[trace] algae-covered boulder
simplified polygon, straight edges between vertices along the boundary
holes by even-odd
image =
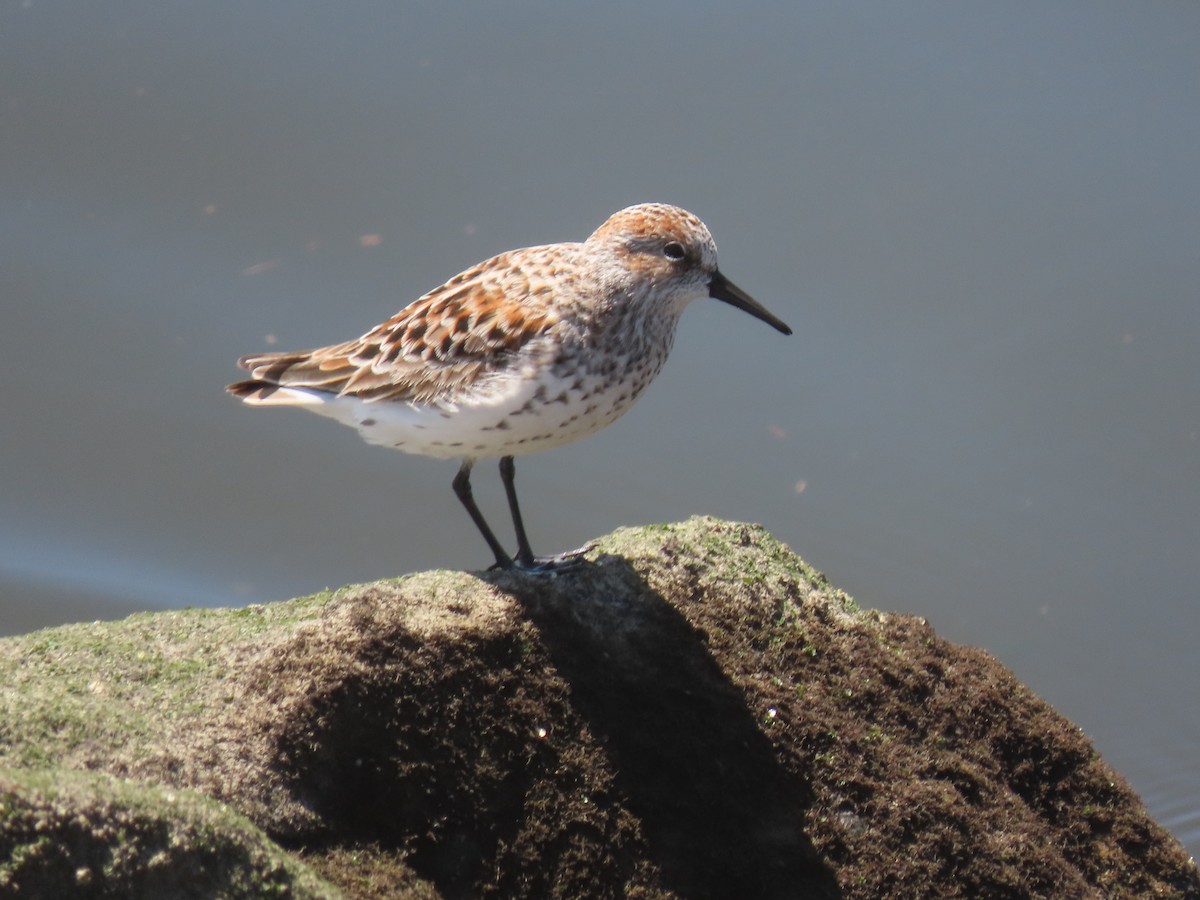
[[[0,896],[37,896],[38,885],[72,884],[77,896],[138,896],[563,897],[1198,896],[1197,868],[1080,733],[986,654],[949,645],[918,619],[862,610],[761,528],[697,518],[679,525],[621,530],[597,542],[583,565],[557,575],[430,572],[242,610],[186,610],[47,630],[0,643]]]
[[[327,898],[341,895],[336,889],[286,853],[246,819],[220,802],[189,791],[64,769],[0,769],[0,894],[45,898],[73,898],[93,896],[164,898],[196,897],[259,898],[264,897]]]

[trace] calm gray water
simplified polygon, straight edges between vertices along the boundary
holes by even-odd
[[[190,604],[241,605],[436,566],[483,567],[491,558],[448,487],[456,466],[364,446],[352,431],[298,411],[244,409],[221,392],[240,354],[272,346],[291,350],[353,337],[471,263],[509,247],[584,237],[613,210],[646,199],[679,203],[706,218],[721,248],[722,270],[797,329],[790,339],[721,304],[695,304],[683,321],[671,364],[635,410],[594,440],[519,462],[523,501],[536,549],[563,549],[620,526],[706,514],[762,522],[866,605],[925,616],[945,637],[986,648],[1084,729],[1192,852],[1200,851],[1200,607],[1195,573],[1200,517],[1200,5],[1174,2],[611,4],[590,14],[566,4],[52,3],[32,0],[0,6],[0,369],[7,387],[0,453],[0,632]],[[499,484],[490,462],[477,470],[480,501],[503,523]]]

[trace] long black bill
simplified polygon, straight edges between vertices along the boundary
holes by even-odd
[[[719,272],[715,271],[713,275],[710,284],[709,296],[731,305],[746,312],[770,325],[778,331],[786,335],[792,334],[790,327],[780,320]]]

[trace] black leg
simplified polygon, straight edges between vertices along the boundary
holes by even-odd
[[[518,544],[517,562],[524,568],[531,568],[535,566],[535,561],[525,529],[519,507],[515,486],[515,464],[512,456],[505,456],[500,459],[499,467],[502,480],[506,493]]]
[[[474,500],[469,478],[473,464],[471,459],[465,459],[452,483],[456,495],[465,508],[492,551],[496,559],[496,567],[502,569],[511,569],[514,561],[505,551],[489,527]],[[528,552],[527,541],[521,545],[524,551]],[[514,495],[510,493],[510,505],[515,503]],[[523,531],[518,527],[518,535],[523,538]],[[507,490],[511,481],[505,481]],[[515,521],[519,522],[519,513]],[[511,469],[511,458],[507,458],[509,461]]]

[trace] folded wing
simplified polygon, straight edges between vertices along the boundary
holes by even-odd
[[[504,254],[475,266],[410,304],[394,316],[356,340],[308,351],[251,354],[238,361],[252,379],[231,385],[226,390],[252,404],[301,404],[315,401],[310,392],[356,397],[365,401],[386,400],[416,402],[449,401],[510,364],[511,356],[528,342],[545,333],[555,322],[549,303],[549,285],[526,274],[539,268],[523,265],[543,247]]]

